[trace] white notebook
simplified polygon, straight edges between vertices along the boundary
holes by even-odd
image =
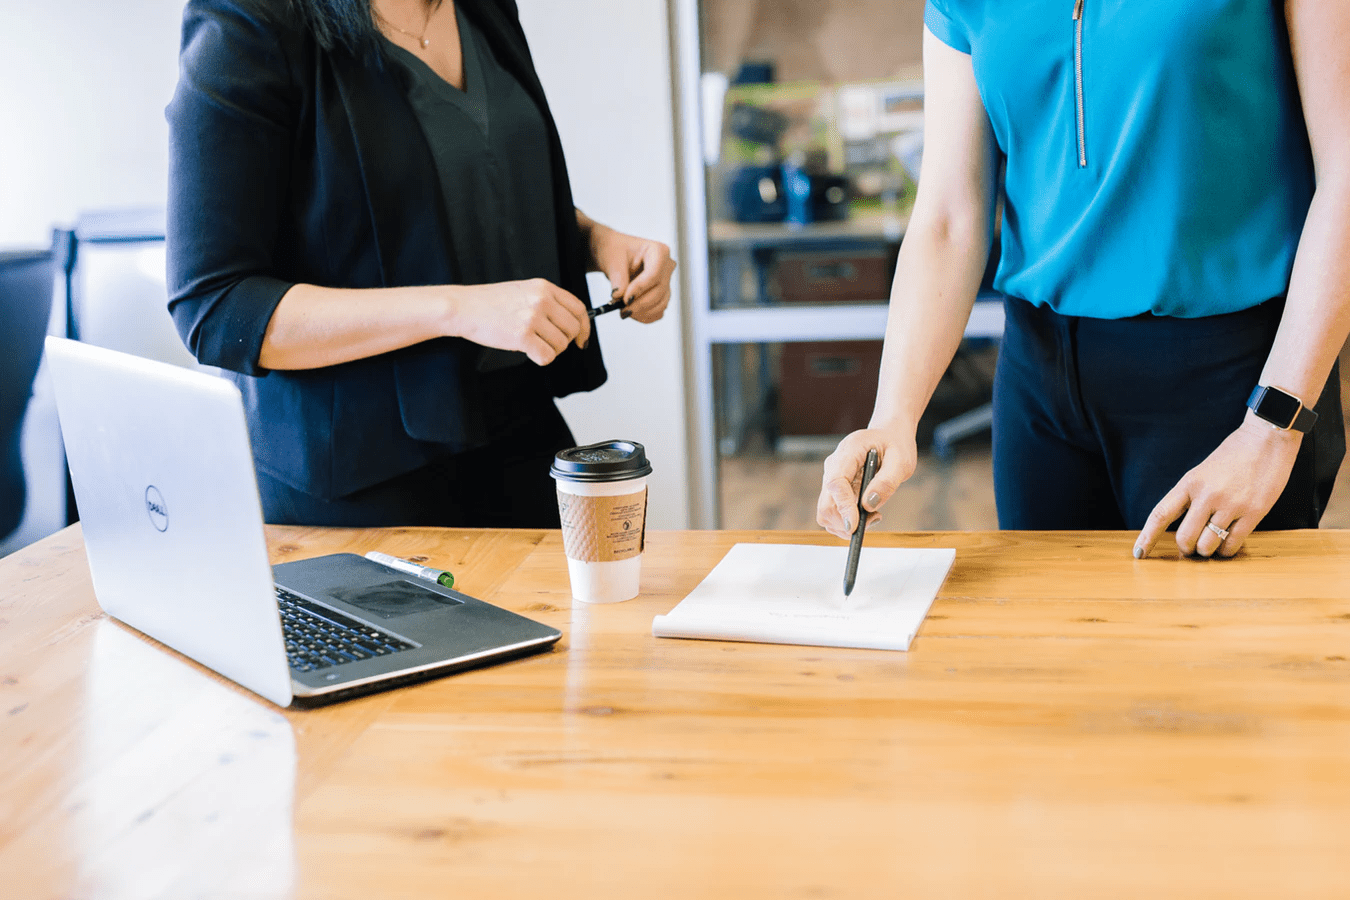
[[[953,564],[955,549],[865,548],[861,552],[856,582],[852,594],[845,596],[842,585],[848,547],[736,543],[707,577],[667,615],[654,617],[653,634],[658,637],[687,638],[898,650],[907,650]]]

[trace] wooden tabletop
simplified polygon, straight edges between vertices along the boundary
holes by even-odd
[[[1350,894],[1350,532],[1258,533],[1234,561],[1133,560],[1131,533],[869,533],[876,545],[956,547],[956,565],[909,653],[653,639],[650,620],[674,606],[737,541],[828,543],[820,533],[665,532],[649,535],[641,598],[612,606],[572,605],[558,532],[268,529],[275,561],[376,548],[454,570],[464,590],[564,630],[554,652],[316,710],[279,710],[101,615],[95,605],[77,526],[0,562],[0,896],[29,898],[776,897],[1332,897]]]

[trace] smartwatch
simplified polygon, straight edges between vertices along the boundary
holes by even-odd
[[[1314,410],[1305,406],[1300,399],[1284,391],[1274,387],[1258,385],[1249,396],[1246,404],[1256,415],[1270,423],[1277,429],[1306,433],[1311,430],[1318,417]]]

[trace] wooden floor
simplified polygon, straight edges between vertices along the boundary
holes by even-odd
[[[888,504],[879,528],[903,531],[997,529],[988,438],[972,438],[958,447],[953,459],[946,461],[927,455],[921,456],[917,471]],[[779,455],[753,451],[721,459],[721,527],[731,529],[815,529],[815,505],[819,493],[823,454]],[[1350,463],[1340,469],[1337,485],[1321,524],[1325,528],[1350,528]],[[1350,422],[1350,343],[1341,353],[1342,401]]]

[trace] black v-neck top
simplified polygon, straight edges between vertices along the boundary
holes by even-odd
[[[435,160],[451,240],[446,250],[458,284],[472,285],[541,278],[559,285],[561,278],[547,127],[539,109],[514,77],[498,62],[482,32],[457,8],[465,86],[463,91],[450,84],[412,53],[386,40],[393,59],[406,72],[407,97]],[[510,426],[536,402],[552,402],[541,375],[524,354],[484,348],[477,365],[490,395],[483,407],[490,432]]]
[[[393,57],[408,74],[408,98],[434,156],[451,233],[449,252],[463,284],[482,284],[539,277],[558,284],[560,276],[547,131],[542,114],[517,81],[504,69],[473,22],[457,11],[464,60],[465,90],[450,85],[414,54],[389,42]]]

